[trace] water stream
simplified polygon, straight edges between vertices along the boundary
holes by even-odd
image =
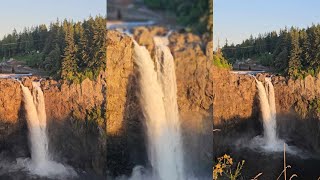
[[[152,167],[150,177],[144,177],[134,172],[131,179],[137,178],[141,179],[174,180],[186,180],[184,169],[183,152],[181,139],[180,124],[177,100],[177,89],[174,62],[172,55],[167,45],[167,41],[159,37],[154,38],[155,46],[155,59],[156,63],[154,63],[147,49],[146,48],[135,43],[134,50],[134,61],[136,64],[140,75],[139,80],[140,90],[139,97],[145,119],[147,136],[148,138],[148,155],[149,161]]]
[[[51,160],[50,155],[48,149],[48,144],[47,125],[44,96],[40,86],[40,82],[32,82],[32,93],[27,86],[26,88],[22,83],[21,87],[23,94],[23,100],[26,113],[26,117],[29,131],[29,140],[31,156],[31,159],[23,159],[21,158],[17,160],[19,164],[25,167],[29,170],[31,174],[35,174],[40,176],[53,177],[64,177],[69,175],[74,176],[76,175],[75,171],[71,168]]]

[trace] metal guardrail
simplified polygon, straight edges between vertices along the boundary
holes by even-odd
[[[31,76],[34,74],[31,73],[27,73],[29,74],[0,74],[0,79],[4,79],[15,78],[19,78],[27,76]]]
[[[146,21],[142,22],[126,22],[114,23],[113,25],[111,22],[109,26],[107,22],[107,28],[110,29],[119,29],[117,28],[129,29],[139,26],[150,26],[155,25],[155,22],[153,21]]]

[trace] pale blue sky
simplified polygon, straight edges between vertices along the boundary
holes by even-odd
[[[214,36],[215,44],[216,46],[219,38],[221,46],[225,44],[226,37],[230,43],[240,43],[252,34],[255,36],[261,33],[269,32],[275,30],[280,30],[281,28],[294,26],[299,27],[305,27],[315,24],[320,23],[320,0],[214,0]]]
[[[49,24],[57,19],[72,19],[76,21],[85,19],[91,15],[93,16],[100,15],[105,16],[106,12],[106,0],[2,0],[0,7],[0,39],[7,33],[11,33],[14,28],[16,28],[18,32],[25,27],[29,27],[33,25],[45,24]]]

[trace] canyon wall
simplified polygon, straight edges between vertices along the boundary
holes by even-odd
[[[126,174],[130,173],[134,165],[147,165],[146,141],[144,131],[144,119],[138,99],[137,94],[139,92],[138,77],[132,57],[133,49],[133,43],[131,37],[115,31],[107,31],[107,88],[108,86],[107,100],[108,150],[108,165],[111,175],[116,176],[118,171]],[[192,166],[202,168],[199,162],[199,158],[208,165],[211,158],[211,150],[212,146],[209,139],[212,139],[212,91],[212,66],[210,58],[212,50],[212,43],[208,43],[199,37],[190,33],[178,33],[174,32],[169,37],[169,47],[174,57],[176,69],[178,96],[178,103],[184,138],[188,139],[185,144],[187,151],[189,164],[195,163]],[[139,27],[133,30],[133,38],[141,45],[146,46],[152,57],[154,48],[153,38],[156,35],[164,36],[169,30],[161,27]],[[199,151],[199,147],[203,147],[202,151]]]
[[[214,82],[214,124],[219,124],[225,120],[229,120],[235,117],[240,118],[249,118],[258,115],[259,108],[257,96],[257,90],[254,78],[248,75],[234,74],[227,70],[216,69],[213,74]],[[275,90],[277,114],[295,114],[302,119],[308,116],[319,117],[319,113],[314,109],[317,104],[316,100],[320,98],[320,74],[316,77],[308,76],[304,79],[298,79],[296,80],[285,78],[281,76],[273,76],[272,80]],[[266,74],[259,74],[256,78],[263,82]]]
[[[99,75],[97,80],[85,80],[79,84],[53,80],[49,78],[41,80],[41,87],[44,92],[49,136],[50,140],[49,147],[53,159],[90,172],[114,176],[131,173],[133,166],[138,165],[148,166],[144,128],[144,118],[137,96],[139,91],[138,76],[132,57],[133,49],[133,40],[128,36],[115,31],[107,31],[107,70]],[[178,94],[178,103],[183,132],[184,146],[187,162],[193,170],[198,171],[210,172],[212,167],[211,161],[212,157],[212,141],[213,89],[212,42],[190,33],[181,33],[173,32],[169,37],[169,47],[175,60]],[[28,132],[22,98],[22,94],[19,82],[11,79],[0,79],[0,153],[8,153],[12,157],[23,157],[30,156],[28,145]],[[133,31],[134,38],[139,44],[147,46],[152,56],[154,47],[152,39],[153,35],[164,35],[168,33],[167,29],[160,27],[145,28],[141,27]],[[22,83],[31,89],[33,80],[40,80],[36,77],[22,78]]]
[[[103,117],[105,113],[105,99],[106,89],[105,74],[101,73],[97,80],[93,81],[87,79],[79,84],[71,84],[64,82],[47,79],[41,81],[41,87],[44,93],[47,118],[47,124],[50,141],[49,148],[53,159],[69,164],[76,168],[80,168],[97,173],[102,174],[105,170],[105,159],[100,156],[105,154],[106,139],[104,138],[106,129],[105,118]],[[0,79],[0,146],[0,152],[10,152],[11,157],[22,157],[29,156],[28,139],[28,132],[26,123],[25,112],[22,99],[22,92],[18,81],[10,79]],[[40,80],[36,77],[27,77],[22,79],[23,84],[31,89],[33,80]]]
[[[275,90],[275,98],[276,102],[278,131],[281,136],[289,136],[292,138],[299,138],[313,150],[320,152],[320,82],[320,74],[316,77],[309,76],[304,79],[298,79],[296,80],[285,78],[281,76],[273,76],[272,80]],[[214,94],[214,116],[213,121],[215,128],[219,128],[228,124],[251,124],[251,127],[257,127],[260,123],[261,125],[260,108],[256,85],[254,78],[247,75],[234,74],[227,70],[215,69],[213,76],[214,82],[213,90]],[[264,81],[266,74],[260,74],[256,76],[260,81]],[[239,131],[245,131],[245,129],[239,129]]]

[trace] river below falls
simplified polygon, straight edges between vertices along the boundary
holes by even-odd
[[[79,168],[76,168],[69,166],[68,167],[72,168],[73,171],[76,172],[76,176],[69,176],[71,175],[63,176],[41,176],[33,174],[25,167],[18,162],[18,161],[25,160],[30,160],[30,157],[21,157],[17,158],[10,155],[10,153],[2,152],[0,154],[0,180],[54,180],[61,179],[66,180],[105,180],[106,178],[93,172],[89,172]]]

